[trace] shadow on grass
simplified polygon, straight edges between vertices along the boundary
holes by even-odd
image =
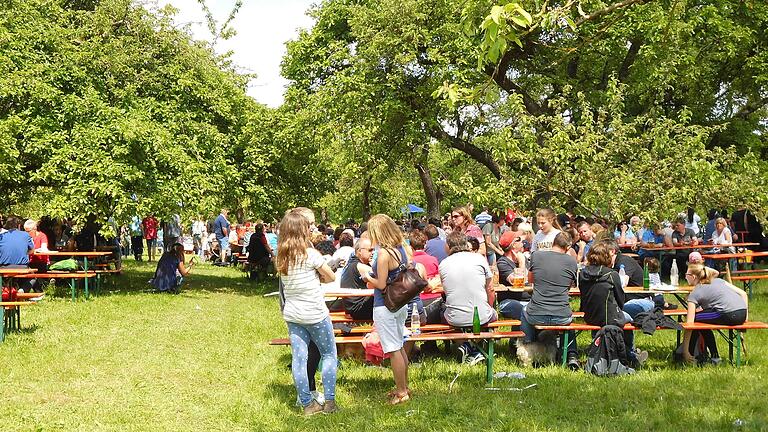
[[[245,296],[260,296],[277,290],[278,278],[270,278],[257,281],[253,281],[248,278],[246,273],[233,268],[221,268],[206,265],[196,268],[184,281],[181,288],[181,293],[234,293]],[[122,274],[106,275],[99,290],[95,281],[89,283],[91,295],[96,296],[128,295],[145,294],[153,291],[153,287],[147,282],[153,277],[156,263],[142,262],[138,263],[129,261],[124,265]],[[54,285],[49,285],[46,289],[46,295],[58,298],[71,298],[70,284],[61,282]],[[78,297],[83,296],[84,286],[82,281],[78,281],[76,285]]]

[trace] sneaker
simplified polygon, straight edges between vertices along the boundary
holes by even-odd
[[[326,402],[323,407],[323,413],[326,414],[330,414],[339,411],[339,409],[335,402],[336,401],[331,400]]]
[[[641,365],[648,359],[649,355],[650,354],[646,351],[642,350],[637,350],[635,354],[636,356],[636,360],[640,366]]]
[[[324,408],[323,405],[319,404],[316,400],[312,400],[310,404],[303,408],[303,414],[306,416],[310,416],[323,412]]]
[[[709,361],[710,364],[716,366],[721,364],[722,363],[722,359],[719,357],[712,357]]]
[[[485,357],[480,351],[473,353],[467,357],[467,363],[471,366],[473,366],[484,361]]]
[[[458,348],[457,361],[460,363],[465,363],[471,351],[471,346],[466,342],[461,345]]]
[[[668,303],[663,306],[664,311],[665,310],[674,310],[678,308],[678,305],[673,303]]]
[[[577,371],[575,370],[580,370],[581,368],[579,361],[575,356],[569,356],[569,357],[567,361],[567,366],[570,370]]]
[[[317,391],[310,391],[312,398],[320,404],[323,405],[325,402],[324,395],[321,393]]]

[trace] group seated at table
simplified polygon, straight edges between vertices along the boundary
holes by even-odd
[[[540,229],[534,234],[528,223],[514,220],[514,231],[492,215],[483,229],[466,222],[466,209],[456,208],[441,229],[446,232],[446,240],[440,239],[437,225],[413,223],[408,238],[414,262],[420,264],[423,276],[430,282],[427,289],[408,306],[408,320],[415,304],[422,324],[448,324],[459,329],[471,327],[476,307],[481,324],[485,325],[499,318],[520,319],[525,338],[519,343],[534,342],[536,337],[535,325],[566,324],[573,320],[569,300],[569,289],[577,285],[581,292],[581,308],[586,323],[601,326],[611,324],[620,326],[657,309],[676,309],[679,305],[667,303],[662,294],[625,292],[623,286],[643,286],[643,264],[648,266],[650,283],[655,287],[661,284],[661,274],[668,273],[673,258],[681,274],[688,274],[690,249],[682,247],[659,259],[648,251],[659,245],[669,247],[695,245],[700,241],[687,218],[680,216],[667,230],[661,223],[654,231],[644,226],[637,216],[611,230],[586,220],[568,224],[568,228],[561,227],[554,212],[548,209],[539,210],[535,221]],[[340,288],[369,289],[370,265],[377,252],[364,232],[356,241],[340,277]],[[354,320],[372,320],[373,298],[369,296],[343,298],[344,309]],[[725,250],[734,240],[724,218],[715,218],[711,238],[713,246]],[[640,366],[649,353],[635,348],[633,331],[624,331],[627,356],[632,365]],[[513,290],[496,292],[493,288],[493,274],[498,271],[498,284],[513,287],[516,277],[534,282],[532,292]],[[574,369],[578,366],[575,333],[570,333],[567,360]],[[736,322],[740,316],[727,308],[736,303],[731,301],[718,311],[720,321]],[[725,294],[743,292],[720,279],[714,279],[718,287],[729,287]],[[711,358],[719,358],[708,334],[703,332]],[[485,250],[471,244],[479,237],[477,231],[485,233]],[[633,242],[636,255],[624,253],[621,247]],[[620,269],[626,276],[626,281],[619,278]],[[577,266],[585,266],[581,272],[577,272]]]

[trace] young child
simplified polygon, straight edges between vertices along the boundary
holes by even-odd
[[[650,286],[652,287],[661,285],[661,281],[659,272],[660,270],[660,264],[658,259],[651,257],[646,257],[643,264],[647,265],[649,273]]]
[[[701,254],[697,251],[694,251],[689,254],[688,260],[689,264],[704,264],[704,260]]]

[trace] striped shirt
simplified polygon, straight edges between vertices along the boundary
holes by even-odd
[[[491,215],[484,211],[475,216],[475,223],[481,228],[492,219]]]
[[[288,274],[280,276],[284,286],[283,290],[285,301],[283,312],[284,321],[306,325],[318,323],[327,317],[329,313],[324,300],[324,295],[317,271],[325,262],[318,251],[307,247],[307,256],[304,262],[289,267]]]

